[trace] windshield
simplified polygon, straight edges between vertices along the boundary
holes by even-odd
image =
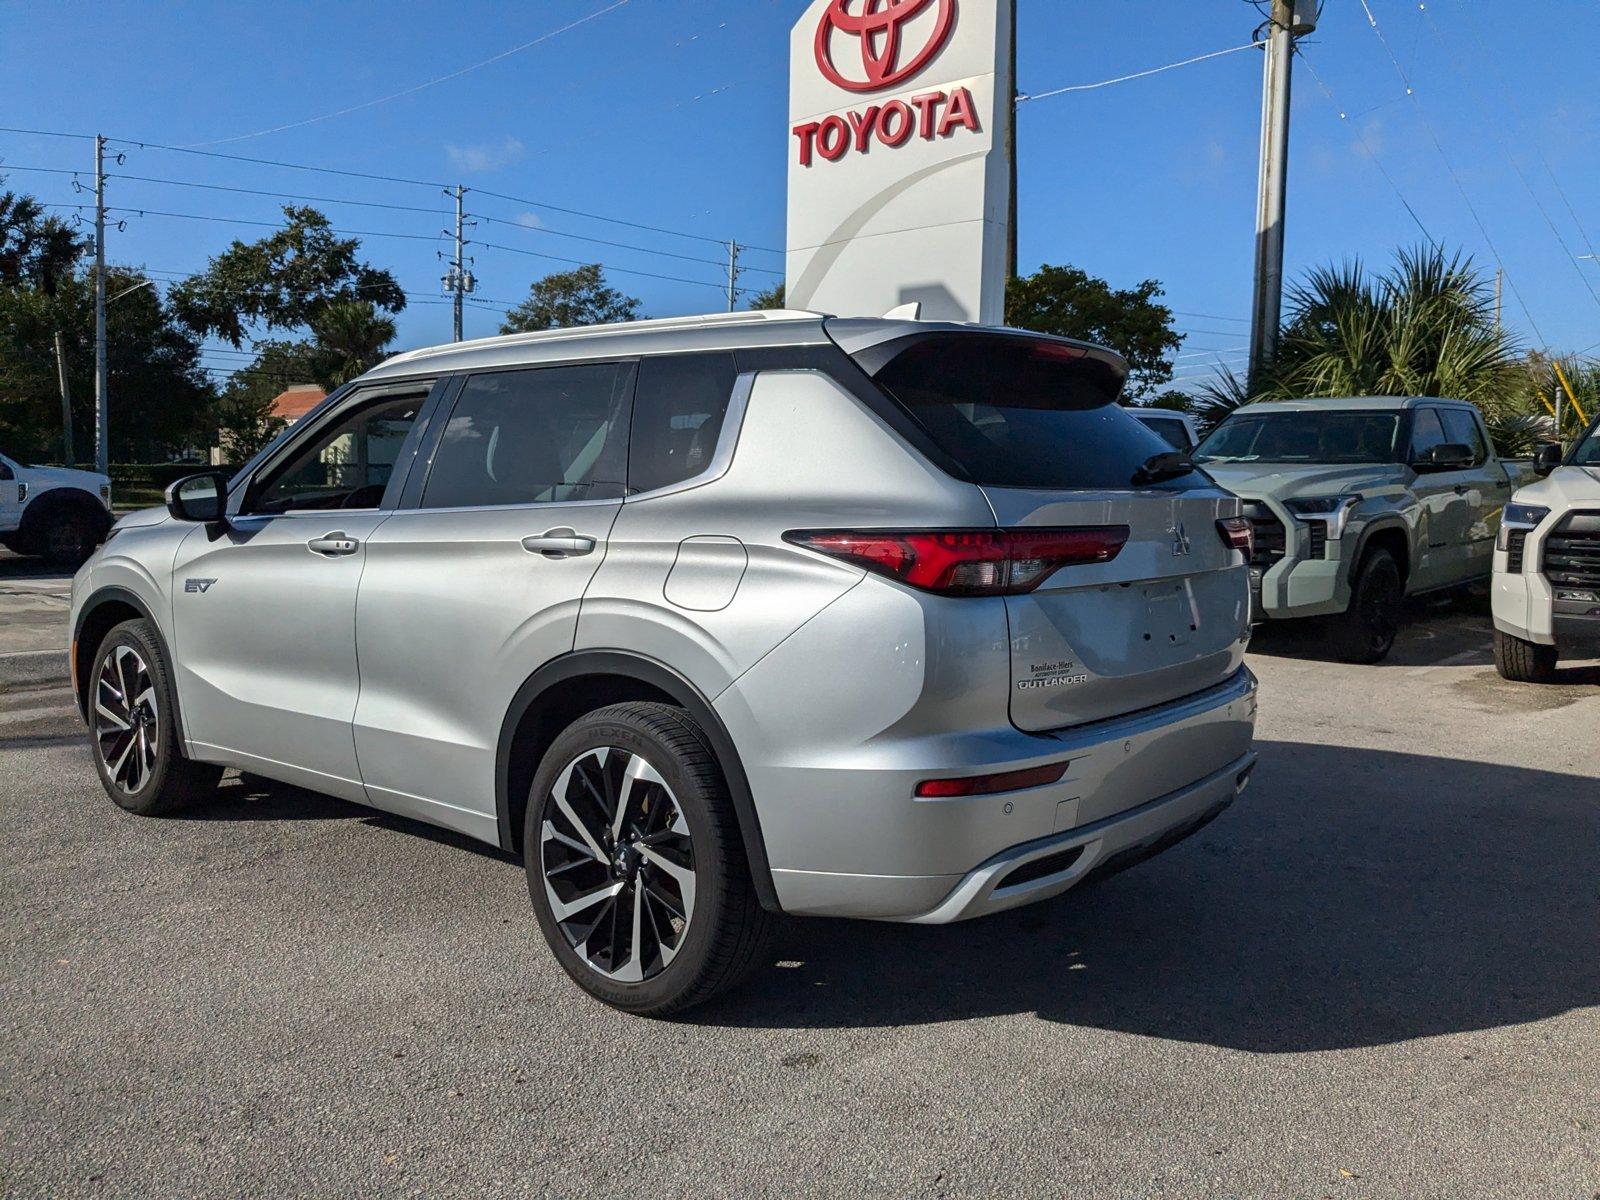
[[[1327,410],[1273,412],[1231,416],[1197,447],[1193,457],[1198,463],[1267,462],[1338,464],[1374,464],[1396,462],[1400,427],[1399,413],[1387,411]]]
[[[1600,466],[1600,421],[1596,421],[1575,448],[1570,461],[1573,465],[1586,466]]]

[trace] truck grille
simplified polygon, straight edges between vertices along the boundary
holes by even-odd
[[[1551,583],[1586,588],[1600,587],[1600,512],[1581,512],[1568,515],[1545,540],[1543,572]]]
[[[1247,501],[1242,507],[1242,514],[1251,521],[1254,531],[1254,550],[1250,565],[1264,568],[1274,565],[1283,559],[1286,553],[1286,530],[1271,509],[1259,501]]]
[[[1308,559],[1322,559],[1326,557],[1327,541],[1327,526],[1325,522],[1317,521],[1308,522],[1309,541],[1308,552]]]

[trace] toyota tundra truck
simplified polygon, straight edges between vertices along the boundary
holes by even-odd
[[[1251,567],[1255,620],[1323,617],[1330,648],[1342,661],[1369,663],[1384,659],[1394,643],[1404,598],[1489,580],[1502,511],[1516,488],[1531,477],[1530,464],[1499,459],[1478,409],[1463,401],[1426,397],[1359,397],[1260,402],[1239,409],[1222,422],[1194,452],[1195,461],[1219,484],[1241,497],[1256,532]]]
[[[0,453],[0,544],[18,554],[42,556],[56,565],[74,567],[83,562],[104,539],[112,523],[110,478],[86,471],[24,465]]]
[[[1518,490],[1506,508],[1495,553],[1492,592],[1496,666],[1504,679],[1544,683],[1552,677],[1559,658],[1600,656],[1600,421],[1598,417],[1563,461],[1559,446],[1542,447],[1533,467],[1539,480]]]

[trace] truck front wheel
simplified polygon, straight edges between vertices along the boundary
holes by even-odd
[[[1503,678],[1510,681],[1543,683],[1552,680],[1558,659],[1557,647],[1537,644],[1497,630],[1494,635],[1494,657],[1497,670]]]
[[[1388,655],[1396,638],[1404,596],[1404,584],[1398,565],[1389,550],[1373,547],[1362,559],[1353,582],[1350,606],[1336,622],[1330,638],[1337,657],[1343,662],[1368,664],[1379,662]]]

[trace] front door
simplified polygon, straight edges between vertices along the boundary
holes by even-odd
[[[495,372],[467,376],[452,407],[433,422],[439,432],[424,450],[400,509],[370,537],[355,615],[362,688],[355,718],[355,739],[369,803],[496,840],[495,761],[501,725],[518,688],[539,666],[573,649],[580,601],[602,558],[625,491],[633,364],[624,361]]]
[[[1474,472],[1433,470],[1419,466],[1413,488],[1421,506],[1421,535],[1418,540],[1419,558],[1412,566],[1409,590],[1418,591],[1445,585],[1464,577],[1467,529],[1473,518],[1473,502],[1469,495],[1469,484]],[[1440,409],[1430,406],[1417,408],[1413,413],[1410,462],[1421,464],[1429,451],[1452,440],[1445,430]]]
[[[1486,578],[1491,574],[1494,547],[1504,506],[1510,500],[1512,489],[1507,475],[1490,453],[1489,442],[1478,415],[1469,409],[1452,407],[1439,410],[1448,442],[1469,446],[1474,451],[1474,464],[1467,470],[1456,473],[1452,490],[1465,501],[1459,523],[1460,551],[1459,568],[1462,578]]]
[[[9,460],[0,457],[0,533],[8,533],[17,529],[20,522],[20,486],[17,476],[17,470]]]
[[[175,661],[186,736],[198,758],[227,763],[350,799],[363,800],[351,728],[358,687],[355,639],[355,602],[369,540],[391,513],[383,501],[414,450],[417,420],[427,398],[427,384],[399,391],[357,394],[285,447],[251,482],[226,526],[198,527],[183,541],[174,564],[172,584]]]

